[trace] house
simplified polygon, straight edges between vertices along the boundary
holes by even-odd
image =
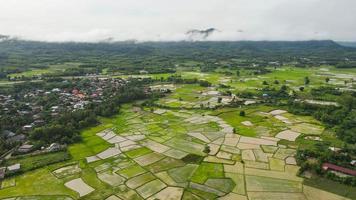
[[[56,151],[58,151],[62,149],[63,147],[63,146],[57,143],[53,143],[46,149],[51,152]]]
[[[84,104],[82,103],[78,103],[74,105],[73,108],[76,109],[83,109],[84,108]]]
[[[144,70],[140,70],[139,73],[142,74],[148,74],[148,71]]]
[[[52,88],[52,92],[58,92],[62,91],[58,88],[54,88],[53,90]]]
[[[356,170],[354,170],[346,168],[336,165],[329,163],[325,163],[322,165],[322,169],[326,171],[332,171],[339,172],[343,174],[354,176],[356,176]]]
[[[36,115],[33,115],[33,119],[36,120],[40,120],[41,118],[42,117],[38,114],[34,114]]]
[[[73,89],[72,92],[73,95],[75,95],[79,94],[79,90],[75,89]]]
[[[4,130],[3,132],[2,130],[2,134],[6,139],[9,138],[14,137],[16,134],[13,132],[8,130]]]
[[[52,106],[51,109],[52,112],[57,112],[59,110],[59,106]]]
[[[80,93],[76,95],[75,96],[81,99],[84,99],[86,96],[84,94]]]
[[[21,166],[18,162],[17,164],[12,165],[7,167],[7,171],[11,172],[15,172],[19,170],[20,170]]]
[[[36,112],[37,113],[42,111],[42,107],[40,106],[35,106],[31,108],[33,112]]]
[[[351,165],[356,166],[356,160],[352,160],[350,163]]]
[[[29,152],[33,149],[33,145],[25,144],[21,146],[20,146],[17,151],[21,153],[25,153]]]
[[[33,123],[34,126],[41,126],[45,125],[45,121],[43,120],[35,120]]]
[[[22,131],[31,131],[33,127],[32,125],[26,125],[25,126],[24,125],[22,129],[24,130]]]
[[[10,143],[19,142],[24,142],[26,140],[26,136],[23,134],[18,134],[20,135],[16,135],[12,137],[6,139],[6,142]]]
[[[342,149],[341,148],[333,147],[329,147],[330,150],[334,152],[338,152]]]

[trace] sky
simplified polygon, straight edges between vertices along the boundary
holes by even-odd
[[[127,40],[150,41],[210,40],[214,41],[239,40],[313,40],[330,39],[340,41],[356,41],[356,0],[0,0],[0,34],[14,36],[24,39],[46,41],[56,41],[60,42],[67,41],[92,42],[103,41],[108,39],[118,41]],[[205,30],[210,28],[216,28],[214,32],[205,38],[199,35],[186,35],[188,31],[193,29],[200,30]]]

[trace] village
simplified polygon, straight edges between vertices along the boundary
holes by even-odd
[[[13,119],[21,119],[25,118],[26,120],[20,122],[14,126],[12,130],[2,130],[1,137],[5,144],[12,147],[12,148],[5,152],[0,156],[1,160],[11,158],[11,155],[21,155],[31,153],[31,155],[59,151],[65,149],[67,145],[56,143],[52,143],[45,147],[36,150],[29,140],[29,133],[36,128],[44,126],[52,120],[54,120],[63,113],[84,109],[87,104],[99,104],[109,97],[104,94],[105,89],[108,89],[118,88],[126,84],[125,80],[117,78],[115,79],[109,78],[96,78],[86,79],[85,84],[78,86],[69,86],[61,89],[57,88],[43,89],[33,88],[19,92],[20,93],[5,95],[0,95],[0,113],[3,115],[9,115]],[[20,170],[20,164],[15,164],[11,166],[8,166],[6,171],[10,173]],[[0,169],[0,179],[4,178],[6,167]],[[45,105],[42,100],[44,99],[56,99],[53,101],[48,101]],[[69,84],[69,81],[64,80],[62,84]],[[79,83],[79,80],[74,82]],[[116,95],[114,93],[110,95]]]

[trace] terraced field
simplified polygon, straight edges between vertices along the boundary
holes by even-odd
[[[80,144],[72,146],[70,150],[76,161],[63,166],[53,166],[18,177],[15,185],[12,181],[3,182],[3,188],[0,192],[0,196],[35,195],[35,190],[21,188],[29,179],[39,173],[47,179],[40,181],[45,185],[47,180],[57,187],[50,187],[48,193],[68,196],[65,198],[104,199],[249,199],[307,199],[319,191],[315,187],[304,192],[303,179],[296,176],[297,168],[294,157],[295,149],[277,143],[282,139],[275,137],[274,131],[267,131],[254,137],[245,136],[233,132],[237,122],[231,124],[224,120],[224,110],[217,112],[197,113],[187,110],[174,110],[155,108],[152,113],[148,108],[138,108],[127,104],[122,110],[122,114],[115,118],[105,121],[103,125],[93,129],[85,140],[85,144],[97,144],[97,148],[88,150]],[[278,110],[273,110],[262,107],[266,120],[275,118],[276,113],[287,116],[292,123],[277,123],[278,129],[283,130],[291,130],[297,126],[302,130],[307,124],[291,114]],[[253,121],[248,127],[263,126],[262,121]],[[253,107],[250,114],[258,116],[258,107]],[[38,180],[36,176],[33,180],[35,186]],[[53,197],[55,199],[64,199],[60,196]],[[288,138],[289,131],[283,134]],[[41,196],[41,200],[49,197]],[[301,136],[306,133],[298,132]],[[43,194],[38,191],[37,195]]]
[[[109,200],[148,199],[197,200],[201,199],[244,200],[284,199],[301,200],[354,199],[352,191],[347,198],[304,184],[304,180],[296,175],[299,168],[296,164],[295,155],[297,146],[312,142],[315,137],[337,143],[337,138],[325,131],[321,123],[309,117],[293,115],[282,108],[259,105],[246,105],[242,108],[200,109],[202,104],[207,107],[217,105],[218,88],[205,88],[195,85],[174,85],[173,93],[155,102],[162,107],[137,107],[132,104],[123,105],[118,116],[111,118],[102,118],[99,126],[82,131],[83,142],[70,146],[69,151],[72,156],[71,160],[29,172],[25,174],[2,182],[0,193],[0,198],[17,199],[105,199]],[[252,79],[241,81],[227,82],[213,74],[182,73],[187,77],[200,76],[215,83],[223,82],[235,86],[234,90],[240,90],[244,88],[257,86],[257,81]],[[273,74],[258,78],[258,82],[262,79],[286,78],[286,71],[282,70]],[[302,83],[290,81],[291,85],[296,87]],[[229,101],[228,97],[224,97],[220,104]],[[243,110],[247,113],[244,117],[238,114]],[[293,78],[302,79],[301,75]],[[293,74],[302,73],[297,70]],[[316,83],[322,82],[320,77]]]

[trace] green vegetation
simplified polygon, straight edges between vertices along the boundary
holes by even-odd
[[[323,196],[339,199],[347,198],[356,199],[354,178],[341,176],[320,168],[325,161],[351,169],[356,169],[350,163],[355,158],[355,83],[356,71],[353,67],[353,61],[342,63],[346,54],[351,60],[355,58],[355,50],[345,49],[330,41],[277,43],[261,42],[238,42],[229,44],[222,42],[172,43],[64,44],[60,47],[56,44],[22,41],[0,42],[0,52],[18,56],[16,60],[0,57],[0,80],[2,99],[9,95],[17,95],[15,106],[8,111],[0,104],[1,129],[24,134],[23,125],[32,123],[33,119],[21,111],[33,111],[30,105],[38,103],[44,107],[40,114],[45,123],[25,133],[36,151],[54,142],[68,145],[67,151],[62,151],[36,155],[25,155],[5,160],[2,165],[21,164],[21,171],[1,182],[0,199],[12,197],[43,199],[105,199],[118,197],[122,199],[143,199],[173,196],[179,199],[216,199],[222,197],[234,199],[312,199],[317,190]],[[82,108],[62,111],[52,117],[52,106],[65,104],[72,108],[72,102],[62,102],[64,92],[72,98],[79,91],[87,96],[82,101],[91,102]],[[94,190],[80,198],[78,191],[64,184],[79,178]],[[0,150],[4,152],[22,143],[5,143],[6,138],[2,136],[0,142]],[[45,95],[27,95],[38,90],[51,91]],[[328,147],[341,148],[333,151]],[[310,44],[321,47],[317,50]],[[92,49],[88,56],[87,48]],[[44,58],[45,50],[49,54]],[[95,91],[102,91],[100,96]]]
[[[195,172],[191,180],[194,182],[198,183],[203,184],[209,179],[207,178],[224,178],[224,173],[222,164],[218,164],[208,163],[203,162],[198,168]]]
[[[56,163],[65,161],[70,159],[71,158],[70,154],[66,151],[62,152],[50,153],[45,154],[30,156],[20,156],[6,160],[6,165],[11,165],[19,163],[21,167],[20,171],[17,171],[16,174],[21,173],[23,173],[31,170],[36,169],[50,165]]]

